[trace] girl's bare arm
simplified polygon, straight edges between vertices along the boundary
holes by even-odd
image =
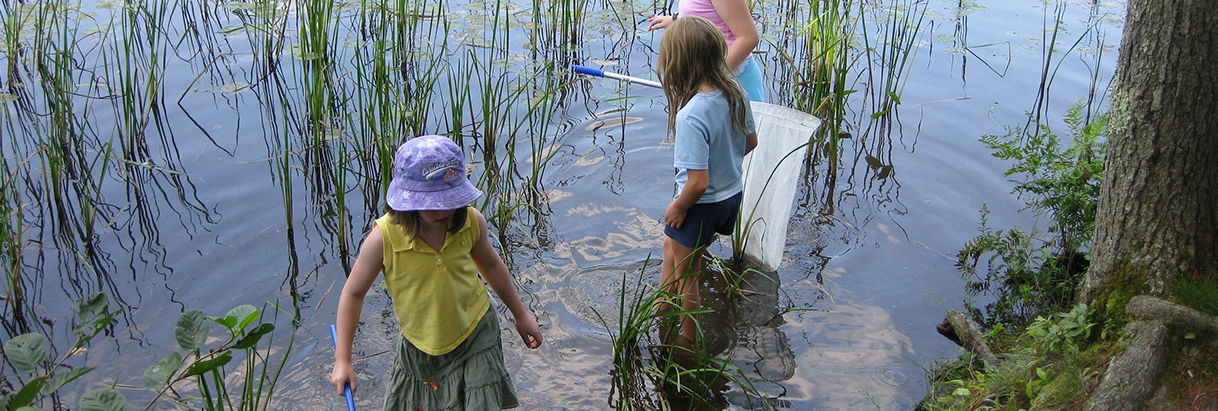
[[[471,256],[487,283],[509,310],[515,319],[517,331],[528,348],[538,348],[542,342],[542,338],[539,327],[534,317],[524,306],[512,281],[509,271],[490,241],[485,217],[475,209],[471,208],[479,224],[479,237],[471,252]]]
[[[343,395],[343,383],[350,384],[352,392],[356,391],[357,385],[351,359],[353,339],[360,315],[365,296],[383,267],[383,239],[379,229],[374,227],[362,244],[359,255],[342,289],[340,296],[336,320],[336,337],[335,362],[330,381],[337,389],[338,395]]]
[[[718,14],[728,26],[732,33],[736,36],[736,40],[727,51],[726,59],[730,68],[735,69],[741,65],[759,44],[759,35],[745,0],[712,0],[712,4]]]

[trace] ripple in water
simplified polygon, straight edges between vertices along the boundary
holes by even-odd
[[[905,369],[898,364],[890,364],[873,368],[868,372],[872,380],[887,387],[902,388],[911,381],[911,378]]]
[[[640,271],[645,267],[643,261],[629,264],[597,266],[579,270],[564,280],[559,293],[565,311],[563,320],[578,332],[607,338],[606,326],[614,330],[618,328],[618,319],[623,287],[623,276],[626,281],[626,296],[628,301],[638,292],[650,292],[657,280],[658,264],[649,264],[641,284],[639,280]]]

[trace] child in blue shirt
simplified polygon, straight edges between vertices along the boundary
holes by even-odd
[[[667,208],[664,215],[666,237],[663,244],[662,287],[679,296],[682,310],[700,309],[700,297],[696,279],[702,268],[702,256],[706,246],[713,243],[715,233],[730,235],[739,212],[743,188],[742,177],[742,158],[757,146],[757,137],[747,96],[724,58],[726,44],[718,28],[706,18],[692,16],[671,22],[661,40],[657,69],[670,109],[668,132],[675,136],[674,166],[677,170],[678,195]],[[692,318],[682,315],[680,333],[682,345],[690,345],[697,340],[697,326]],[[661,304],[660,309],[667,309],[669,304]]]

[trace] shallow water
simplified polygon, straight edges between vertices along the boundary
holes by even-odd
[[[1102,97],[1113,70],[1124,4],[933,1],[925,4],[928,11],[895,113],[876,122],[856,121],[848,129],[856,138],[842,140],[841,167],[833,174],[821,159],[809,163],[797,195],[782,266],[769,277],[747,276],[751,298],[724,299],[722,276],[707,277],[709,346],[743,370],[772,407],[800,410],[911,409],[926,393],[924,369],[961,351],[933,330],[947,309],[962,309],[966,296],[952,256],[976,231],[982,206],[990,209],[990,227],[1029,226],[1036,221],[1011,194],[1006,168],[976,139],[1027,123],[1026,113],[1044,113],[1050,126],[1065,132],[1059,117],[1094,85],[1100,89],[1093,110],[1107,105]],[[335,159],[296,159],[284,175],[275,168],[286,149],[268,141],[292,128],[282,123],[305,115],[264,89],[222,93],[199,91],[260,77],[240,34],[227,34],[213,44],[230,77],[216,74],[206,62],[181,56],[167,60],[166,101],[156,116],[171,132],[171,139],[148,139],[147,148],[157,166],[182,172],[185,177],[136,166],[131,177],[104,176],[105,211],[114,219],[90,237],[101,253],[82,262],[66,243],[80,241],[48,224],[26,232],[25,248],[42,250],[41,257],[27,257],[23,266],[39,273],[35,311],[54,322],[55,343],[65,343],[69,301],[100,290],[125,311],[112,335],[96,339],[77,361],[99,369],[62,390],[66,399],[112,382],[136,386],[144,369],[175,349],[173,322],[187,307],[219,316],[235,305],[279,301],[277,348],[286,344],[292,314],[301,318],[272,409],[336,409],[342,405],[327,382],[333,354],[328,335],[348,259],[380,205],[375,181],[321,182]],[[655,283],[662,231],[659,219],[673,192],[670,148],[662,145],[666,117],[660,91],[633,87],[626,94],[612,81],[583,79],[569,87],[552,127],[560,144],[549,143],[539,186],[546,200],[537,209],[519,209],[498,240],[529,308],[537,315],[546,341],[537,351],[524,348],[499,304],[505,355],[524,409],[608,409],[612,349],[606,325],[613,330],[622,280]],[[356,396],[359,410],[378,408],[396,329],[388,299],[377,289],[366,301],[355,351],[362,384]],[[578,59],[620,58],[610,69],[647,75],[659,34],[642,32],[624,33],[600,16],[585,25],[608,27],[585,40]],[[1044,28],[1059,9],[1065,27],[1050,58],[1051,94],[1038,101],[1045,61]],[[16,169],[19,140],[4,136],[5,166]],[[764,41],[758,57],[771,74],[782,64]],[[80,111],[95,110],[98,125],[114,121],[104,100]],[[636,4],[588,5],[597,10],[634,9],[621,14],[645,17]],[[789,97],[786,85],[771,84],[770,102],[782,103]],[[141,406],[152,396],[145,390],[123,389],[128,399]],[[31,206],[31,220],[58,221],[55,212]],[[733,410],[748,407],[738,387],[726,393]],[[530,141],[521,139],[516,161],[529,165]],[[865,159],[869,156],[892,168],[883,178]],[[865,121],[869,116],[860,97],[850,111]],[[732,252],[723,239],[711,251],[727,259]],[[345,216],[333,207],[341,193],[349,208]],[[355,159],[352,170],[375,168],[367,159]],[[781,28],[766,22],[762,34],[779,35]],[[479,153],[472,157],[481,170],[492,168]],[[218,28],[237,19],[221,11]],[[10,117],[20,109],[8,103]]]

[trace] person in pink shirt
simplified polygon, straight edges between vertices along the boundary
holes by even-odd
[[[737,79],[748,95],[750,101],[765,102],[764,94],[763,77],[760,66],[752,56],[752,52],[759,43],[760,37],[751,16],[751,12],[744,0],[679,0],[678,12],[671,16],[657,15],[649,18],[649,31],[668,27],[673,21],[682,16],[698,16],[706,18],[716,25],[725,38],[727,46],[726,61],[736,75]]]

